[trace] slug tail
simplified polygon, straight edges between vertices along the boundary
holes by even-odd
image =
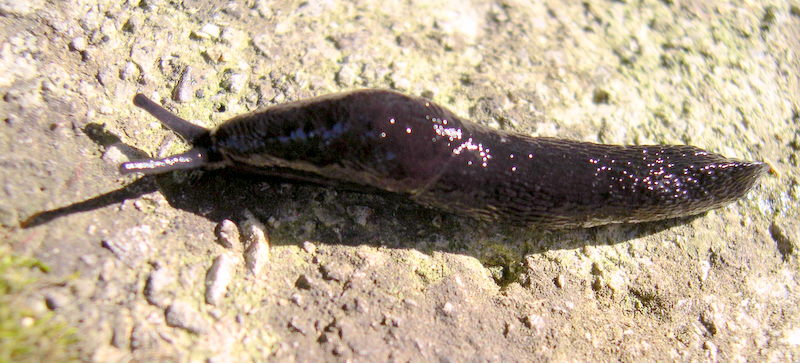
[[[208,133],[208,129],[195,125],[163,108],[142,94],[136,94],[133,100],[134,105],[143,109],[159,120],[159,121],[188,142],[192,143],[202,136]]]
[[[717,176],[712,189],[717,193],[716,198],[726,201],[732,201],[742,197],[751,189],[759,178],[769,170],[767,164],[760,162],[733,161],[735,162],[725,163],[717,166]]]
[[[196,169],[210,164],[208,149],[201,147],[196,147],[186,152],[159,159],[145,159],[122,163],[119,168],[121,174],[129,174],[138,172],[145,174],[159,174],[177,170]]]

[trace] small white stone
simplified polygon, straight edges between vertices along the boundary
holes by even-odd
[[[248,211],[246,214],[246,221],[243,223],[245,227],[244,231],[246,238],[246,244],[244,253],[245,265],[248,271],[257,277],[269,259],[269,253],[270,243],[265,231],[265,227],[257,220],[253,214]]]
[[[792,328],[794,329],[784,330],[782,340],[785,344],[793,346],[800,346],[800,328]]]
[[[446,302],[442,307],[442,311],[447,315],[451,315],[455,312],[455,308],[453,304],[449,302]]]
[[[198,38],[207,39],[211,38],[216,39],[220,37],[221,32],[221,28],[215,24],[209,23],[200,28],[195,34]]]
[[[241,251],[241,246],[239,230],[237,225],[231,220],[225,219],[217,225],[215,229],[215,233],[217,238],[217,242],[224,247],[230,249]]]
[[[117,164],[128,161],[127,157],[122,151],[121,147],[117,144],[113,144],[108,146],[102,156],[102,160],[110,164]]]
[[[72,39],[70,43],[70,47],[74,50],[79,51],[85,51],[87,47],[87,42],[85,38],[83,37],[76,37]]]
[[[175,101],[183,103],[192,100],[194,96],[194,87],[193,70],[191,66],[186,66],[184,70],[178,83],[173,91],[172,97]]]
[[[222,82],[222,86],[229,91],[233,93],[239,93],[244,89],[247,84],[248,76],[242,73],[235,72],[226,75],[226,77]]]
[[[107,105],[102,105],[98,110],[98,112],[103,115],[110,115],[114,113],[115,112],[114,109]]]
[[[171,270],[163,266],[159,266],[153,271],[149,275],[144,288],[144,295],[147,301],[152,304],[159,307],[165,307],[171,303],[174,295],[173,289],[171,287],[176,281],[175,273]]]
[[[316,251],[316,247],[313,243],[309,241],[305,241],[304,243],[303,241],[302,247],[304,251],[310,254],[314,254]]]
[[[227,292],[228,286],[232,280],[235,272],[235,267],[238,261],[238,259],[232,255],[225,253],[216,258],[206,274],[205,284],[206,288],[205,295],[206,302],[211,305],[217,305],[224,297]]]
[[[141,225],[118,232],[110,238],[103,241],[101,245],[109,250],[121,261],[130,267],[135,268],[141,265],[150,258],[155,251],[152,239],[152,228],[148,225]]]
[[[132,62],[127,62],[124,67],[120,70],[120,78],[124,80],[130,80],[138,76],[139,70],[136,65]]]
[[[540,315],[535,314],[531,314],[526,316],[523,322],[524,322],[525,326],[533,330],[538,334],[542,333],[542,332],[546,326],[545,319]]]
[[[167,325],[184,329],[195,334],[204,334],[208,329],[206,323],[196,310],[186,302],[178,301],[168,307],[165,312],[165,318]]]

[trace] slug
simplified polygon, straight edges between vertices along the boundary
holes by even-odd
[[[282,104],[235,117],[210,130],[192,124],[171,113],[141,94],[135,95],[134,104],[150,113],[193,146],[188,152],[159,159],[146,159],[120,164],[121,173],[155,174],[181,169],[232,167],[256,173],[274,174],[306,181],[356,184],[404,195],[421,205],[485,221],[553,228],[587,227],[611,223],[651,221],[697,214],[722,206],[743,196],[767,169],[765,163],[738,161],[688,145],[619,146],[524,135],[492,129],[460,118],[445,108],[427,100],[386,90],[359,90]]]

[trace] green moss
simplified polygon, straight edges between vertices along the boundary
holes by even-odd
[[[512,283],[519,281],[521,274],[524,270],[522,263],[524,257],[527,251],[524,247],[520,250],[516,248],[512,248],[504,244],[493,243],[486,245],[486,250],[481,253],[479,260],[490,270],[492,277],[498,285],[505,287]]]
[[[442,256],[437,253],[431,258],[420,258],[415,260],[416,266],[414,270],[415,274],[420,277],[425,285],[431,285],[437,283],[443,279],[443,278],[452,274],[452,272],[446,262],[442,260]]]
[[[20,362],[73,361],[78,359],[74,345],[78,342],[73,330],[52,318],[53,314],[49,312],[36,311],[25,304],[25,299],[38,284],[37,271],[47,272],[48,268],[40,262],[34,259],[16,256],[5,246],[0,246],[0,362]]]

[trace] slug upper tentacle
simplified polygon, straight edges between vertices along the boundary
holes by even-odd
[[[189,143],[193,143],[202,136],[208,133],[207,129],[197,126],[170,112],[154,102],[142,94],[138,94],[133,98],[134,105],[143,109],[155,117],[162,123]]]
[[[405,195],[423,205],[484,220],[527,225],[535,224],[553,228],[597,225],[609,223],[650,221],[700,213],[723,205],[743,196],[767,168],[764,163],[738,161],[691,146],[677,145],[618,146],[542,137],[536,138],[492,129],[460,118],[445,108],[423,99],[385,90],[358,90],[279,105],[232,118],[213,130],[204,129],[175,116],[140,94],[133,101],[195,146],[189,152],[161,159],[149,159],[124,163],[120,168],[123,173],[140,172],[151,174],[180,169],[227,166],[269,174],[273,170],[296,175],[300,180],[317,179],[359,184]]]

